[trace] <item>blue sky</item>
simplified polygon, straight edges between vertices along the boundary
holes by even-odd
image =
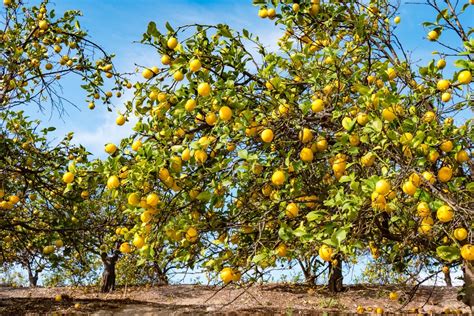
[[[91,39],[103,46],[107,51],[117,54],[115,62],[118,70],[124,72],[130,72],[135,69],[134,62],[153,65],[159,64],[159,57],[149,48],[132,42],[139,41],[149,21],[154,21],[162,28],[167,20],[174,26],[192,23],[204,23],[208,24],[225,23],[236,29],[246,28],[258,36],[266,46],[276,47],[276,41],[282,32],[274,26],[272,21],[258,18],[257,13],[258,9],[251,4],[251,0],[176,0],[172,1],[154,0],[137,0],[133,1],[121,0],[59,0],[52,4],[59,13],[68,9],[77,9],[83,11],[83,16],[80,20],[82,27],[89,31]],[[78,105],[80,109],[68,108],[67,115],[62,118],[55,112],[52,117],[48,111],[44,114],[30,107],[28,113],[33,117],[42,119],[45,125],[58,127],[56,135],[59,137],[70,131],[75,133],[76,142],[85,145],[92,153],[100,155],[103,151],[103,144],[110,142],[116,142],[128,135],[132,124],[128,123],[121,127],[115,125],[116,114],[107,112],[103,106],[98,105],[94,111],[88,110],[84,98],[85,94],[78,88],[80,81],[72,79],[63,80],[64,92],[72,102]],[[402,4],[399,11],[402,21],[398,27],[396,33],[412,54],[413,59],[426,61],[431,58],[431,52],[441,47],[424,39],[426,32],[420,23],[433,19],[432,10],[424,6]],[[119,111],[127,95],[123,98],[114,100],[115,105],[114,112]]]

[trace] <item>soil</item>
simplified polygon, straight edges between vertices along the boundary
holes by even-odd
[[[407,297],[411,289],[399,286],[371,286],[358,285],[346,287],[344,292],[332,296],[325,288],[319,287],[310,288],[302,285],[282,284],[267,284],[242,287],[234,286],[220,287],[193,285],[174,285],[154,287],[122,287],[109,294],[98,293],[98,289],[86,287],[76,288],[65,287],[55,288],[18,288],[0,287],[0,315],[68,315],[72,314],[81,315],[199,315],[208,314],[219,315],[342,315],[355,312],[358,305],[363,306],[369,315],[378,307],[384,308],[385,314],[414,314],[422,313],[437,314],[446,312],[470,315],[468,307],[456,299],[459,288],[435,287],[420,287],[410,303],[405,306],[401,301],[391,301],[388,297],[389,291],[396,291],[402,300]],[[56,303],[55,298],[58,294],[62,296],[62,300]]]

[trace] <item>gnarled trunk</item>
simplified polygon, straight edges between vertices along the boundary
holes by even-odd
[[[452,287],[453,285],[452,286],[452,281],[449,269],[447,272],[442,272],[444,273],[444,277],[445,281],[447,287]]]
[[[118,255],[116,252],[115,254],[111,256],[107,256],[107,254],[105,253],[101,253],[101,258],[103,263],[104,269],[102,276],[101,287],[101,292],[103,293],[112,292],[115,288],[116,277],[115,270],[115,266],[118,259]]]
[[[314,286],[316,283],[317,277],[315,274],[317,261],[313,258],[298,258],[297,260],[303,273],[303,275],[305,279],[305,284],[309,286]]]
[[[463,275],[464,279],[463,292],[462,301],[470,307],[472,312],[474,313],[474,269],[472,264],[466,261],[465,261],[463,265]]]
[[[329,263],[329,278],[328,283],[329,291],[333,293],[337,293],[343,291],[343,283],[342,266],[342,262],[341,258],[338,256],[334,259],[337,261],[336,264]]]
[[[37,286],[38,278],[38,271],[35,271],[34,274],[32,270],[29,266],[28,268],[28,275],[29,283],[30,287],[35,287]]]

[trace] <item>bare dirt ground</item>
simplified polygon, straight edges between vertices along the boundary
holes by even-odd
[[[342,315],[355,312],[358,305],[364,306],[368,314],[373,313],[377,307],[383,308],[386,314],[410,314],[415,315],[420,313],[435,314],[445,313],[470,315],[468,307],[456,299],[458,288],[434,287],[421,287],[411,302],[405,306],[399,302],[390,300],[387,295],[391,291],[397,291],[402,299],[411,289],[394,286],[366,286],[360,285],[346,287],[346,291],[332,296],[323,287],[310,288],[302,285],[280,284],[258,285],[247,287],[228,286],[227,288],[193,285],[175,285],[155,287],[135,287],[121,288],[110,294],[101,294],[94,288],[0,288],[0,315],[68,315],[72,314],[83,315],[198,315],[206,314],[223,315]],[[54,298],[58,294],[62,295],[62,302],[56,302]]]

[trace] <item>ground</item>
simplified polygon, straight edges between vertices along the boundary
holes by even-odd
[[[406,306],[396,301],[391,301],[388,297],[389,291],[397,291],[401,298],[409,294],[411,288],[395,286],[366,286],[360,285],[347,287],[345,292],[332,296],[323,288],[310,288],[302,285],[280,284],[267,284],[248,287],[228,286],[224,288],[220,287],[193,285],[176,285],[153,287],[123,287],[110,294],[99,294],[96,288],[12,288],[6,287],[0,288],[0,315],[20,315],[37,313],[109,315],[172,315],[193,314],[246,315],[264,314],[281,315],[314,314],[325,312],[332,315],[342,312],[355,312],[358,304],[369,310],[381,307],[387,313],[415,313],[415,308],[424,313],[443,313],[448,309],[455,313],[469,314],[469,308],[456,299],[459,288],[433,287],[421,287],[411,302]],[[58,294],[63,297],[59,303],[54,299]]]

